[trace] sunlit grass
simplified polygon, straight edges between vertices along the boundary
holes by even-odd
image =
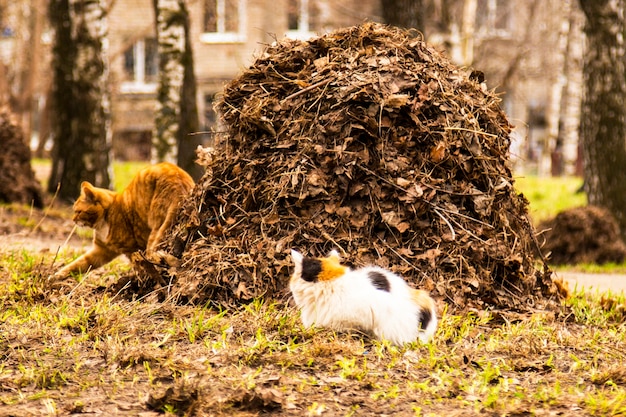
[[[586,193],[580,191],[583,181],[581,177],[551,177],[521,176],[515,178],[515,187],[518,192],[523,194],[529,201],[529,213],[534,224],[537,225],[542,221],[555,217],[558,213],[571,208],[587,205]],[[626,261],[620,264],[608,263],[600,265],[596,264],[560,265],[550,265],[554,270],[590,273],[603,273],[626,274]]]
[[[114,178],[115,186],[115,190],[120,191],[124,189],[136,174],[139,171],[150,164],[146,161],[114,161],[113,164]]]
[[[515,178],[515,187],[518,192],[523,194],[529,200],[529,213],[532,219],[535,224],[553,217],[560,212],[570,208],[587,205],[586,193],[579,191],[583,183],[582,177],[548,177],[526,176],[519,176]]]
[[[612,262],[599,265],[590,263],[571,265],[552,265],[551,268],[556,271],[560,271],[577,272],[595,274],[626,274],[626,260],[625,262],[618,264]]]

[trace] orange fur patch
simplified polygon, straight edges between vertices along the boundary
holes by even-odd
[[[416,290],[414,289],[411,296],[412,300],[423,309],[428,310],[433,307],[433,300],[426,291],[420,290]]]
[[[321,258],[320,260],[322,264],[322,269],[318,277],[318,281],[328,281],[333,280],[341,276],[346,272],[347,268],[339,263],[339,258],[335,256],[331,256],[327,258]]]

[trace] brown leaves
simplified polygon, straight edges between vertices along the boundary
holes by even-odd
[[[341,250],[349,262],[358,265],[373,263],[386,266],[406,277],[414,286],[427,285],[436,295],[461,307],[493,305],[523,307],[531,300],[536,302],[533,251],[534,232],[526,217],[526,202],[515,194],[508,164],[509,125],[495,95],[484,90],[430,46],[405,31],[368,22],[304,42],[291,40],[276,42],[238,78],[227,84],[219,107],[228,130],[184,211],[199,219],[197,231],[179,228],[179,240],[187,241],[187,260],[178,275],[181,280],[201,282],[206,291],[205,298],[229,304],[243,298],[279,294],[288,282],[288,250],[296,246],[309,255],[324,255],[333,247]]]
[[[409,229],[410,227],[409,223],[403,220],[397,212],[393,211],[390,211],[381,213],[382,220],[389,225],[397,229],[401,233],[403,233]]]

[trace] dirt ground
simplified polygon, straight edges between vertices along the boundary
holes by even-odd
[[[75,229],[71,217],[71,208],[67,206],[63,207],[49,207],[43,210],[32,209],[26,206],[14,204],[0,206],[0,239],[3,249],[22,249],[35,252],[55,252],[64,248],[79,249],[89,247],[91,240],[91,231]]]
[[[611,291],[615,293],[622,293],[626,294],[626,275],[620,274],[599,274],[575,272],[557,272],[556,276],[563,279],[569,283],[570,289],[579,289],[583,288],[590,292],[597,291],[602,292]]]

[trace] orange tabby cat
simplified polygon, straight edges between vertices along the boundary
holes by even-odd
[[[162,163],[142,169],[120,194],[106,189],[95,187],[85,180],[81,185],[81,194],[74,204],[73,221],[78,225],[95,229],[92,248],[87,252],[57,272],[54,277],[65,277],[79,271],[83,273],[103,266],[121,254],[125,254],[130,258],[133,253],[145,250],[145,259],[155,261],[158,256],[155,250],[174,221],[179,204],[194,186],[193,179],[182,169],[171,163]]]

